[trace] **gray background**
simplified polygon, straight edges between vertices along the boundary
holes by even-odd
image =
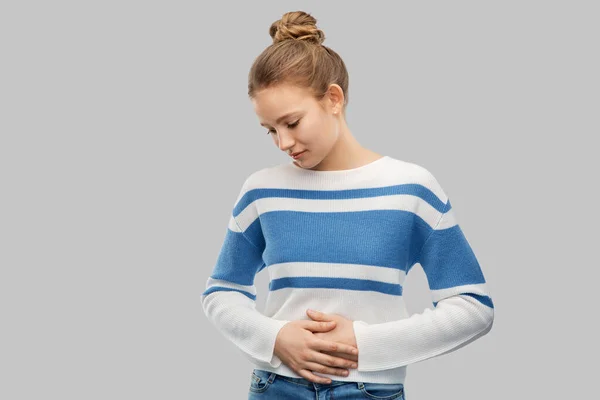
[[[245,177],[257,169],[290,161],[260,126],[247,95],[247,73],[254,58],[271,42],[267,28],[287,11],[304,10],[314,15],[327,37],[324,43],[342,55],[350,72],[348,126],[360,142],[372,150],[424,166],[436,176],[452,200],[457,217],[479,259],[496,308],[494,326],[489,334],[458,351],[409,366],[406,387],[407,399],[583,398],[593,387],[598,353],[596,319],[598,217],[597,138],[599,131],[598,5],[593,1],[411,2],[260,2],[122,1],[3,2],[0,8],[0,70],[1,284],[0,399],[207,399],[220,390],[226,399],[245,399],[252,367],[249,361],[211,325],[202,311],[200,297],[220,249],[234,200]],[[415,267],[405,289],[410,312],[432,306],[424,274]],[[256,276],[261,310],[267,288],[266,275]]]

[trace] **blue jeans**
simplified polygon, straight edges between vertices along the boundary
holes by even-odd
[[[296,378],[284,376],[266,370],[254,369],[252,373],[248,395],[248,400],[273,399],[282,399],[315,400],[337,399],[354,400],[362,399],[389,400],[394,399],[405,400],[403,383],[387,384],[363,382],[349,382],[332,380],[330,384],[315,383],[303,378]]]

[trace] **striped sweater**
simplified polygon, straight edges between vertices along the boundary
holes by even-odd
[[[358,349],[358,368],[350,369],[346,377],[314,372],[333,380],[404,384],[407,365],[453,351],[486,334],[492,327],[494,312],[493,305],[480,265],[457,221],[448,197],[434,176],[422,166],[386,156],[365,165],[347,170],[319,171],[304,169],[291,162],[264,168],[247,176],[234,204],[221,249],[202,296],[203,310],[212,324],[252,362],[253,367],[296,378],[300,377],[274,354],[275,340],[280,329],[289,321],[310,318],[305,314],[308,308],[340,315],[352,321]],[[427,276],[433,308],[409,315],[403,298],[403,286],[407,274],[417,262]],[[255,276],[263,270],[269,275],[269,287],[263,313],[256,309]]]

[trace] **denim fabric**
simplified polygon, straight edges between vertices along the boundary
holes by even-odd
[[[251,375],[248,396],[248,400],[272,399],[325,400],[335,399],[339,400],[343,399],[350,400],[366,399],[379,400],[389,400],[393,399],[406,400],[404,393],[404,385],[400,383],[394,384],[387,384],[363,382],[349,382],[332,380],[331,384],[314,383],[303,378],[296,378],[284,376],[266,370],[254,369]]]

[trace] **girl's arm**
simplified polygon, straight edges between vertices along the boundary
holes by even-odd
[[[274,353],[276,337],[279,331],[289,320],[277,320],[266,316],[256,309],[256,288],[254,284],[254,276],[263,267],[262,253],[265,247],[256,240],[252,241],[252,233],[256,227],[252,225],[242,231],[236,217],[240,209],[240,202],[247,191],[248,178],[243,185],[231,215],[222,247],[212,273],[206,282],[206,289],[202,294],[202,303],[205,314],[221,334],[236,345],[244,354],[256,364],[267,363],[273,367],[278,367],[282,362]],[[257,218],[255,224],[259,223]]]
[[[429,181],[424,185],[433,191],[427,202],[426,210],[419,214],[424,217],[413,232],[414,241],[420,244],[418,253],[412,259],[411,267],[417,263],[421,265],[427,277],[434,307],[421,313],[416,313],[405,319],[375,324],[369,324],[363,321],[353,321],[358,351],[358,371],[374,371],[400,367],[454,351],[488,333],[492,327],[494,316],[494,306],[487,289],[485,279],[477,259],[457,221],[449,200],[436,179],[429,173]]]

